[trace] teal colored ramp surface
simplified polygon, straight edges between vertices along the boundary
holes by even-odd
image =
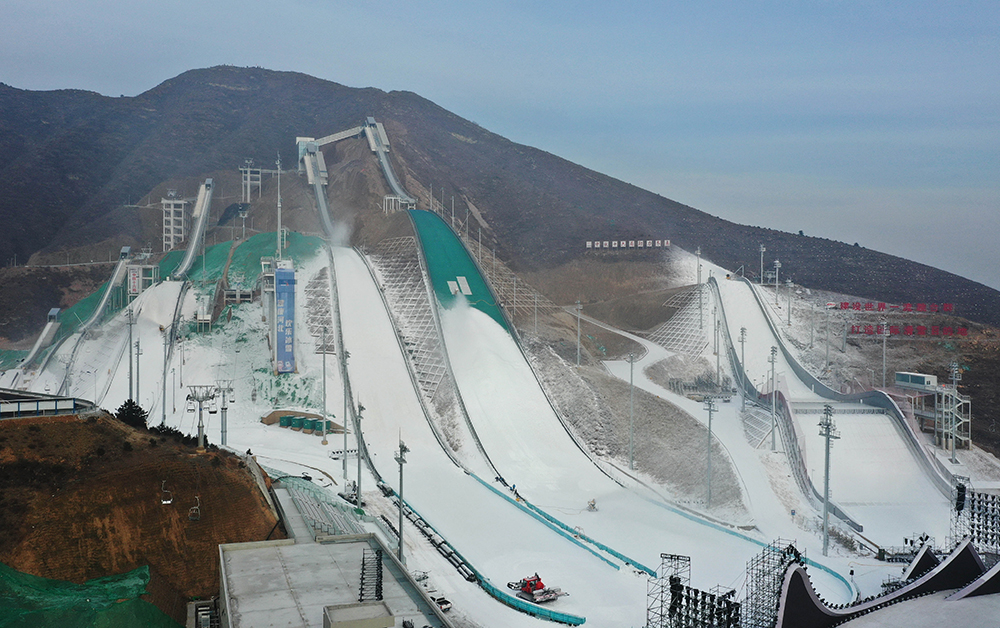
[[[422,210],[410,211],[426,262],[429,276],[439,302],[445,307],[450,307],[462,293],[457,295],[452,292],[454,288],[463,286],[463,281],[467,282],[469,295],[464,295],[470,305],[482,311],[491,317],[506,330],[510,331],[505,319],[485,281],[479,272],[475,263],[462,243],[447,224],[434,213]]]

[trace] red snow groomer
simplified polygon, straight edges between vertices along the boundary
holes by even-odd
[[[544,603],[569,594],[563,591],[559,588],[549,588],[545,586],[536,572],[533,576],[526,577],[519,581],[509,582],[507,585],[510,589],[518,591],[517,596],[528,601],[536,603]]]

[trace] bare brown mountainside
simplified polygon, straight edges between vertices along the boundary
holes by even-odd
[[[544,151],[511,142],[412,93],[350,88],[301,74],[224,66],[186,72],[136,97],[113,98],[80,91],[30,92],[3,85],[0,93],[0,261],[22,260],[39,251],[49,252],[117,237],[140,241],[140,226],[124,206],[145,196],[165,181],[236,168],[248,157],[269,165],[279,150],[290,167],[295,155],[294,138],[303,134],[317,137],[354,126],[371,114],[385,124],[392,143],[392,157],[409,189],[427,205],[427,189],[444,190],[446,206],[454,194],[457,214],[464,216],[468,200],[478,209],[484,220],[484,238],[520,271],[545,270],[585,256],[585,239],[626,237],[670,238],[674,244],[692,251],[700,245],[706,258],[732,270],[744,264],[750,276],[758,265],[760,244],[783,262],[782,275],[807,286],[883,301],[955,303],[957,314],[979,322],[1000,325],[1000,292],[980,284],[921,264],[861,247],[819,238],[731,223],[572,163]],[[371,199],[356,198],[358,208],[370,212]]]
[[[129,427],[106,414],[82,419],[75,416],[26,418],[0,421],[0,530],[0,561],[20,571],[49,578],[79,582],[151,565],[150,601],[181,623],[185,621],[184,601],[192,597],[209,598],[219,593],[218,544],[284,538],[276,519],[240,457],[220,449],[197,453],[194,447],[170,436]],[[188,510],[200,502],[200,520],[191,521]],[[163,480],[173,502],[161,503]]]

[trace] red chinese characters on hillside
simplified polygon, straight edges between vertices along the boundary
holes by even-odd
[[[916,303],[918,304],[906,303],[901,305],[893,304],[887,304],[883,302],[850,302],[844,301],[839,303],[839,309],[844,310],[848,310],[872,312],[903,312],[910,313],[914,312],[921,313],[937,313],[954,314],[954,305],[950,303],[936,304],[938,303]]]

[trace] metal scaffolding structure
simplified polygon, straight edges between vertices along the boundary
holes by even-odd
[[[324,266],[307,284],[305,290],[307,302],[307,324],[316,346],[315,353],[321,353],[336,354],[335,336],[331,333],[324,335],[323,330],[334,330],[330,299],[329,280],[329,269]]]
[[[768,545],[757,555],[748,561],[746,569],[746,594],[742,606],[742,628],[774,628],[777,618],[777,611],[784,575],[789,565],[796,562],[804,563],[804,556],[794,547],[794,541],[784,540],[779,538]]]
[[[371,252],[369,258],[379,275],[379,279],[412,363],[422,393],[429,399],[433,399],[440,385],[448,376],[446,358],[421,270],[415,239],[411,236],[384,240],[377,244]]]
[[[691,563],[691,557],[665,553],[661,553],[661,564],[657,572],[659,577],[649,579],[647,586],[647,619],[646,628],[665,628],[672,625],[670,621],[678,609],[676,605],[672,605],[672,594],[690,585]]]

